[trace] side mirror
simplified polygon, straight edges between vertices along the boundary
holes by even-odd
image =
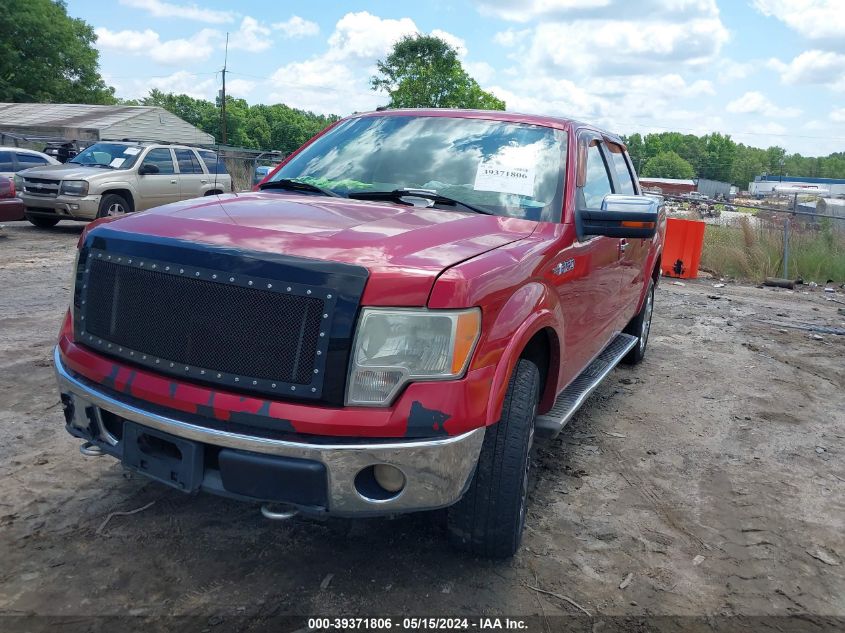
[[[141,165],[138,171],[139,175],[143,175],[158,174],[160,169],[154,164],[150,163],[145,163]]]
[[[577,224],[580,237],[597,235],[611,237],[648,239],[655,235],[659,221],[660,201],[655,197],[609,194],[604,197],[600,210],[583,209],[576,212]]]

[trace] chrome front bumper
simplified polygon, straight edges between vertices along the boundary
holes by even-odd
[[[341,516],[389,514],[441,508],[451,505],[460,499],[468,486],[478,460],[485,432],[483,427],[462,435],[428,440],[374,442],[366,444],[313,444],[269,439],[208,428],[144,410],[116,399],[87,381],[74,376],[64,367],[58,347],[54,353],[54,361],[60,392],[73,401],[73,418],[68,421],[69,426],[90,426],[92,418],[98,421],[100,409],[126,420],[185,439],[208,445],[256,453],[315,461],[324,464],[327,473],[328,499],[327,513]],[[360,471],[377,464],[388,464],[398,468],[405,474],[406,486],[394,497],[382,500],[365,497],[356,489],[355,480]],[[116,441],[101,427],[105,441]]]

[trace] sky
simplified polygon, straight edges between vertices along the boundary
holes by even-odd
[[[381,0],[349,2],[140,0],[68,0],[68,12],[95,27],[102,75],[121,98],[143,97],[153,88],[212,100],[220,88],[226,37],[229,33],[227,92],[253,103],[281,103],[319,113],[345,115],[387,103],[387,97],[369,89],[376,60],[385,58],[398,38],[415,33],[439,35],[457,49],[464,67],[485,88],[505,100],[508,110],[574,117],[622,134],[673,131],[700,134],[718,132],[730,134],[736,141],[765,148],[774,144],[812,157],[845,150],[845,0],[432,0],[412,2]]]

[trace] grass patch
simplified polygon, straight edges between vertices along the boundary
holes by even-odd
[[[754,227],[744,217],[738,226],[726,226],[708,225],[706,229],[701,261],[701,266],[724,276],[758,282],[767,276],[778,277],[782,274],[783,236],[782,228],[772,226]],[[794,279],[800,277],[807,281],[822,283],[829,279],[839,283],[845,282],[845,233],[832,229],[829,223],[818,230],[804,229],[792,231],[790,237],[789,271],[786,277]]]

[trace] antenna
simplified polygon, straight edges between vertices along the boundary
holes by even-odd
[[[227,31],[226,36],[226,42],[224,56],[224,65],[222,71],[222,86],[221,109],[221,115],[222,119],[221,124],[221,135],[223,144],[227,144],[226,110],[226,77],[227,67],[228,45],[229,34]]]

